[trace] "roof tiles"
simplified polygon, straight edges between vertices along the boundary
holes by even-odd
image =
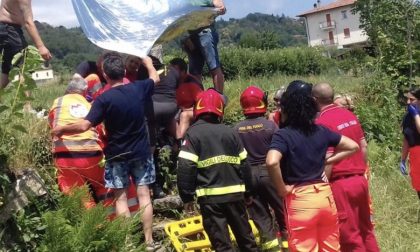
[[[298,15],[296,16],[301,17],[306,16],[312,14],[329,10],[334,9],[345,6],[352,5],[357,1],[355,0],[339,0],[332,3],[318,7]]]

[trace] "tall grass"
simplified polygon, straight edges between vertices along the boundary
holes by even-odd
[[[32,106],[38,111],[42,109],[46,109],[47,110],[52,106],[54,99],[59,98],[57,97],[63,96],[65,91],[67,82],[65,82],[53,81],[46,84],[34,90],[32,94],[33,99]]]
[[[418,221],[417,211],[420,207],[419,200],[410,185],[409,178],[401,176],[398,169],[399,153],[384,144],[377,143],[372,141],[369,145],[369,156],[371,171],[370,188],[374,206],[374,216],[376,233],[382,251],[408,251],[420,251],[420,225]],[[287,85],[291,80],[300,79],[313,83],[327,82],[333,85],[337,92],[354,94],[357,98],[363,96],[362,89],[363,79],[337,75],[301,76],[277,75],[248,78],[241,78],[231,81],[227,81],[225,87],[226,93],[229,98],[229,103],[226,109],[225,120],[230,123],[236,122],[242,115],[239,100],[242,90],[251,84],[259,86],[270,92],[270,103],[272,100],[272,93],[282,85]],[[49,149],[49,130],[45,119],[38,119],[32,115],[27,115],[22,119],[28,127],[29,134],[22,134],[15,137],[22,140],[23,145],[12,155],[12,162],[16,168],[28,167],[36,164],[43,165],[43,157],[47,155],[45,151]],[[63,95],[66,86],[53,83],[42,87],[34,91],[33,95],[34,99],[33,106],[48,109],[55,98]],[[205,80],[206,86],[211,86],[211,80]],[[384,120],[384,124],[389,123]]]
[[[360,85],[362,82],[362,78],[356,78],[343,75],[334,75],[336,74],[326,75],[291,76],[276,74],[268,76],[244,78],[239,78],[235,80],[225,82],[225,92],[229,99],[228,105],[225,110],[225,121],[228,123],[232,123],[242,118],[242,114],[240,104],[240,95],[245,88],[251,85],[255,85],[260,87],[264,90],[268,92],[270,105],[269,107],[273,108],[273,102],[272,98],[276,90],[283,86],[287,86],[291,81],[299,79],[314,84],[324,82],[330,83],[338,92],[350,94],[357,96],[360,89]],[[209,83],[210,80],[206,80],[205,85],[209,88],[212,84]]]
[[[370,187],[370,191],[373,201],[375,229],[380,247],[382,251],[404,251],[409,252],[416,251],[420,251],[420,227],[419,218],[420,202],[410,183],[409,177],[401,175],[399,171],[399,153],[391,150],[385,146],[372,142],[369,143],[369,156],[371,172]]]

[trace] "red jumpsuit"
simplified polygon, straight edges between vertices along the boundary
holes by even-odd
[[[83,186],[87,183],[91,186],[96,196],[106,198],[107,191],[104,186],[103,171],[99,164],[103,157],[101,144],[96,130],[92,129],[80,134],[64,135],[60,138],[53,138],[53,151],[55,164],[58,172],[58,183],[60,190],[67,195],[73,187]],[[85,117],[90,109],[90,104],[82,95],[76,94],[68,94],[58,98],[54,102],[50,110],[49,117],[50,126],[53,127],[60,125],[65,125],[73,123]],[[85,206],[90,207],[96,203],[91,198]]]
[[[363,154],[361,150],[352,156],[334,165],[332,171],[330,182],[337,208],[339,221],[341,250],[345,252],[368,251],[380,251],[375,237],[370,217],[369,196],[368,183],[364,175],[366,171],[367,167]],[[347,109],[338,107],[334,103],[323,108],[317,121],[317,123],[325,126],[338,133],[348,137],[359,144],[364,138],[364,133],[356,116]]]

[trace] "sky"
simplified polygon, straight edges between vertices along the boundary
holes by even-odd
[[[224,0],[228,12],[222,17],[223,19],[236,18],[241,18],[245,16],[249,13],[260,12],[259,13],[284,15],[293,17],[312,8],[316,0],[261,0],[257,1],[253,0]],[[71,0],[32,0],[34,19],[55,26],[59,26],[61,25],[69,28],[79,26],[76,16],[72,7]],[[325,4],[335,1],[333,0],[322,0],[320,4]]]

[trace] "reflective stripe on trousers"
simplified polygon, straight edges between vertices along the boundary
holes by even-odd
[[[196,190],[197,197],[206,196],[222,195],[227,194],[234,193],[245,192],[245,185],[239,184],[241,185],[236,185],[223,187],[211,188],[201,188]]]

